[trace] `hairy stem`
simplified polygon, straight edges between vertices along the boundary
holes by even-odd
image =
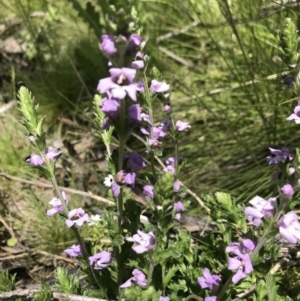
[[[153,134],[153,111],[152,106],[148,109],[149,113],[149,118],[152,126],[150,128],[150,139],[153,139],[154,135]],[[151,155],[151,167],[154,178],[157,179],[157,175],[156,173],[155,166],[154,153],[152,150]]]
[[[118,171],[121,171],[123,169],[124,157],[125,145],[126,141],[125,122],[125,102],[121,100],[120,105],[120,119],[119,138],[118,159]],[[123,190],[122,187],[119,195],[117,199],[117,206],[118,230],[119,234],[122,234],[122,230],[123,208]],[[120,286],[122,282],[123,277],[122,276],[123,265],[121,260],[121,256],[119,247],[115,247],[114,250],[116,256],[118,271],[118,286]]]

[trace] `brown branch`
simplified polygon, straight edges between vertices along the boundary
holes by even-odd
[[[243,298],[248,295],[254,291],[255,291],[256,287],[256,285],[254,285],[249,288],[249,289],[242,293],[238,294],[234,300],[235,301],[237,301]]]
[[[55,293],[54,291],[53,296],[54,298],[60,300],[78,301],[108,301],[107,299],[103,299],[91,297],[75,295],[60,293]]]
[[[270,274],[273,275],[278,271],[285,265],[289,262],[289,259],[285,257],[283,257],[280,261],[276,263],[274,267],[270,270]]]
[[[16,237],[12,228],[8,226],[8,225],[2,217],[0,214],[0,221],[4,226],[9,233],[12,238],[16,239]]]
[[[41,291],[41,289],[34,288],[36,289],[19,289],[9,292],[1,293],[0,296],[0,300],[4,300],[13,298],[18,297],[23,297],[32,298],[34,294]],[[92,297],[84,296],[69,294],[60,293],[56,292],[52,292],[52,297],[59,300],[70,301],[109,301],[106,299],[96,298]]]
[[[50,182],[34,180],[28,180],[13,176],[10,175],[3,172],[0,172],[0,176],[10,180],[17,181],[19,182],[46,188],[53,188],[53,186]],[[112,205],[114,205],[115,204],[111,201],[105,198],[96,195],[90,192],[86,192],[74,189],[61,186],[59,186],[60,189],[66,192],[92,198],[93,199]]]

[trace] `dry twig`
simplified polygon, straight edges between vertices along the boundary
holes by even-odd
[[[1,293],[0,296],[0,300],[9,300],[13,298],[19,297],[23,297],[32,298],[34,294],[41,291],[41,289],[33,288],[35,289],[19,289],[9,292]],[[77,295],[60,293],[56,292],[52,292],[52,297],[59,300],[70,301],[108,301],[107,299],[103,299],[91,297]]]
[[[19,182],[28,184],[40,187],[49,188],[53,188],[53,186],[50,182],[34,180],[28,180],[10,175],[3,172],[0,172],[0,176],[4,177],[4,178]],[[86,192],[70,188],[59,186],[60,189],[66,192],[92,198],[93,199],[97,200],[110,205],[114,205],[115,204],[111,201],[105,198],[96,195],[91,192]]]

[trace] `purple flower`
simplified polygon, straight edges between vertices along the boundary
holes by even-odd
[[[278,225],[280,234],[289,242],[295,244],[296,244],[299,239],[300,241],[300,224],[298,220],[298,217],[296,213],[292,211],[290,211],[281,217],[277,224]]]
[[[138,51],[135,56],[135,60],[132,62],[130,67],[137,70],[144,68],[145,64],[143,59],[144,57],[143,53],[139,51]]]
[[[161,142],[156,139],[149,139],[149,141],[148,142],[150,147],[152,148],[156,148],[163,143]]]
[[[180,181],[178,180],[176,180],[173,185],[173,188],[175,192],[178,192],[180,189]]]
[[[135,181],[137,174],[134,172],[125,172],[123,169],[116,174],[116,183],[120,185],[122,184],[126,184],[131,186],[134,187],[135,185]]]
[[[54,161],[62,154],[62,152],[60,148],[56,149],[55,149],[51,147],[47,148],[46,149],[46,153],[45,151],[46,156],[49,160]]]
[[[227,253],[232,253],[236,255],[243,254],[248,254],[255,249],[255,245],[253,241],[249,239],[243,239],[241,243],[235,242],[230,243],[226,250]]]
[[[144,68],[145,64],[143,60],[136,60],[132,62],[130,67],[137,70]]]
[[[294,167],[290,167],[288,171],[289,171],[289,175],[291,175],[295,173],[295,168]]]
[[[170,130],[171,126],[172,125],[171,120],[165,119],[167,120],[162,121],[159,125],[158,127],[163,131],[166,133],[167,132]]]
[[[52,216],[56,213],[62,213],[64,210],[64,208],[62,204],[60,199],[55,197],[54,199],[53,197],[49,203],[54,208],[47,210],[46,215],[48,216]],[[62,191],[62,195],[64,200],[67,205],[68,203],[68,201],[66,195],[64,191]]]
[[[164,161],[167,163],[165,164],[175,166],[175,158],[174,157],[170,157]]]
[[[102,41],[101,46],[100,44],[101,49],[106,55],[111,56],[115,53],[116,53],[117,49],[116,50],[115,44],[114,37],[110,35],[102,35],[101,37]]]
[[[144,191],[146,195],[146,197],[153,199],[154,195],[154,187],[150,185],[145,185],[143,188]]]
[[[37,138],[33,135],[31,134],[30,133],[28,137],[29,141],[34,142],[36,139]]]
[[[249,254],[240,254],[239,256],[233,257],[234,258],[230,257],[228,259],[228,269],[231,270],[237,270],[236,274],[233,276],[232,281],[235,284],[241,280],[242,279],[246,278],[253,270],[253,268]]]
[[[142,156],[141,156],[137,153],[136,152],[132,152],[128,157],[127,164],[127,168],[131,170],[132,171],[137,171],[141,169],[146,167],[146,164]]]
[[[101,105],[101,108],[105,115],[112,119],[116,119],[118,117],[119,113],[120,104],[118,99],[114,98],[109,91],[107,92],[108,96],[109,97],[103,98]]]
[[[276,164],[281,163],[279,162],[284,162],[287,158],[291,161],[293,158],[290,154],[289,149],[284,147],[284,148],[280,149],[282,150],[270,148],[269,149],[271,153],[271,154],[276,155],[273,157],[269,156],[267,157],[267,161],[269,165]]]
[[[283,81],[285,85],[290,86],[291,86],[294,80],[293,77],[289,76],[285,76],[287,77],[284,77]]]
[[[68,228],[72,227],[74,224],[78,226],[78,227],[82,226],[84,222],[86,222],[90,223],[91,221],[87,213],[81,208],[77,208],[70,211],[68,215],[68,219],[66,220],[66,224]]]
[[[147,282],[145,274],[141,271],[137,269],[134,269],[132,273],[133,277],[132,277],[125,282],[125,283],[120,286],[120,288],[125,288],[129,287],[134,284],[136,284],[143,287],[147,286]]]
[[[109,118],[107,117],[105,117],[101,125],[101,129],[106,130],[110,127],[110,125]]]
[[[142,121],[146,121],[150,126],[151,124],[151,123],[149,115],[145,113],[142,113],[142,110],[139,104],[135,104],[135,105],[130,106],[128,110],[129,123],[132,124],[137,123]]]
[[[158,138],[162,138],[162,137],[166,136],[166,134],[163,130],[158,127],[153,127],[153,138],[158,139]],[[149,136],[149,133],[148,134]]]
[[[297,105],[294,110],[294,113],[290,115],[290,116],[285,119],[289,121],[290,121],[294,120],[296,124],[300,124],[300,105]]]
[[[181,212],[185,211],[184,210],[184,206],[182,202],[180,201],[174,203],[174,208],[176,213],[175,218],[176,220],[180,221],[181,217]]]
[[[218,301],[220,300],[216,297],[218,296],[207,296],[209,297],[205,297],[204,301]]]
[[[235,284],[240,280],[247,277],[253,270],[253,268],[249,254],[249,253],[255,249],[255,245],[252,240],[248,239],[243,239],[241,243],[234,242],[232,243],[226,248],[226,252],[229,253],[236,255],[235,257],[229,257],[228,260],[228,269],[231,270],[237,270],[236,274],[233,276],[232,281]]]
[[[148,128],[142,127],[141,126],[140,130],[142,134],[150,136],[149,135],[150,133]]]
[[[170,103],[166,103],[165,105],[164,103],[164,110],[163,108],[164,112],[169,112],[171,108],[171,107]]]
[[[136,84],[136,87],[137,91],[141,92],[142,93],[143,93],[145,88],[144,87],[144,81],[143,80],[139,80]]]
[[[171,125],[171,121],[169,120],[165,120],[161,122],[158,127],[153,127],[153,132],[154,138],[159,139],[157,138],[164,137],[166,134],[170,129]]]
[[[169,91],[169,85],[165,82],[160,82],[154,79],[154,80],[151,81],[150,89],[151,93],[155,94],[156,93],[163,93]]]
[[[164,169],[163,167],[163,171],[166,172],[171,172],[174,176],[175,172],[175,158],[173,157],[169,157],[169,158],[165,160],[165,161],[167,165]]]
[[[200,285],[202,289],[208,288],[213,292],[215,292],[218,288],[222,278],[217,275],[211,275],[209,270],[206,268],[205,267],[202,271],[204,278],[198,277],[197,280],[198,284]]]
[[[104,269],[108,267],[112,259],[110,253],[106,251],[103,251],[101,252],[89,257],[89,260],[91,267],[92,265],[95,270],[100,270]]]
[[[180,201],[174,203],[174,207],[177,212],[183,212],[184,210],[184,206],[182,202]]]
[[[132,247],[132,248],[136,253],[141,254],[145,252],[149,251],[155,247],[155,237],[153,233],[154,232],[145,233],[139,230],[138,229],[137,234],[133,235],[132,239],[133,237],[134,244]]]
[[[70,256],[73,257],[83,256],[82,255],[81,249],[80,245],[72,245],[71,247],[64,250],[64,254],[65,253]]]
[[[111,75],[110,77],[102,79],[99,82],[97,89],[100,93],[105,93],[108,91],[110,91],[113,97],[119,99],[124,99],[127,93],[132,100],[136,101],[136,94],[137,88],[136,83],[133,82],[136,74],[136,70],[129,68],[111,68],[109,71]]]
[[[44,163],[44,161],[42,157],[38,155],[34,154],[31,155],[26,158],[25,159],[26,162],[32,165],[37,166],[42,166]]]
[[[137,34],[131,34],[129,38],[128,50],[131,51],[133,51],[142,44],[143,41],[141,36]]]
[[[294,192],[294,190],[292,186],[293,185],[287,184],[285,184],[282,188],[281,186],[281,190],[283,194],[290,197],[293,196]]]
[[[120,193],[120,186],[116,183],[112,183],[111,187],[112,193],[114,198],[118,198],[118,197]]]
[[[128,186],[134,187],[135,185],[136,173],[134,172],[130,172],[132,173],[126,173],[125,177],[124,178],[122,183],[125,184],[130,185]]]
[[[254,207],[246,207],[244,211],[244,212],[247,216],[248,221],[253,222],[253,224],[257,227],[261,225],[263,217],[268,218],[272,216],[273,216],[276,203],[276,198],[271,198],[267,201],[262,198],[258,196],[255,196],[249,203]]]
[[[174,166],[170,165],[167,165],[164,169],[163,167],[163,171],[166,172],[170,172],[174,175],[175,174],[175,170]]]
[[[176,122],[176,123],[175,127],[177,131],[184,131],[191,127],[188,122],[183,122],[179,120]]]
[[[170,301],[170,298],[169,297],[165,297],[161,296],[158,301]]]

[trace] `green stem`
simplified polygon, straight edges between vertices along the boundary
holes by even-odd
[[[178,177],[178,166],[179,156],[179,152],[178,141],[176,137],[174,141],[175,145],[175,177],[176,181]]]
[[[119,139],[118,160],[118,171],[121,171],[123,168],[124,159],[125,145],[126,140],[125,125],[125,102],[121,100],[120,105],[120,126]],[[118,223],[118,227],[119,233],[122,233],[122,227],[123,203],[123,192],[121,188],[121,191],[118,197],[117,204]]]
[[[152,107],[153,106],[149,107],[148,111],[149,115],[150,123],[151,121],[150,133],[150,137],[152,140],[153,136],[153,111]]]
[[[162,294],[165,295],[165,267],[164,263],[161,267],[162,271],[162,281],[163,287]]]
[[[199,297],[195,295],[189,295],[186,299],[186,301],[194,299],[195,300],[199,301],[203,301],[203,298]]]
[[[175,124],[173,116],[171,116],[171,120],[172,124],[175,134],[173,138],[175,146],[175,167],[174,165],[175,173],[175,178],[177,181],[178,177],[178,167],[179,153],[178,138],[177,140],[176,129]]]
[[[149,114],[149,118],[152,126],[150,128],[150,139],[152,139],[154,135],[153,134],[153,110],[151,105],[148,110]],[[157,176],[155,168],[154,152],[152,150],[151,152],[151,167],[153,175],[156,181],[157,177]],[[149,102],[150,104],[150,101]]]
[[[123,168],[124,158],[126,135],[125,128],[126,130],[125,123],[125,101],[120,101],[120,117],[119,138],[118,161],[118,171],[121,171]],[[117,205],[118,231],[120,235],[122,234],[122,230],[123,208],[123,190],[121,187],[121,190],[117,200]],[[121,260],[121,256],[120,252],[119,247],[115,247],[114,250],[116,256],[118,271],[118,287],[122,284],[123,276],[122,278],[123,265]]]
[[[148,286],[150,285],[152,278],[154,267],[154,262],[153,264],[152,259],[150,262],[148,274],[147,281]]]
[[[155,157],[153,152],[151,152],[151,168],[153,175],[155,179],[156,180],[157,180],[157,176],[155,166]]]
[[[217,295],[218,300],[222,300],[221,299],[225,293],[232,281],[233,275],[229,277],[225,284],[222,288],[222,289],[218,295],[218,297]]]

